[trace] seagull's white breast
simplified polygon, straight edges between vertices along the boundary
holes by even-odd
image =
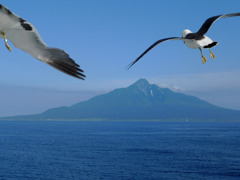
[[[17,23],[15,22],[12,20],[10,20],[10,18],[8,16],[4,15],[1,14],[1,10],[0,12],[0,17],[1,15],[0,22],[0,32],[3,32],[7,29],[15,25]]]
[[[200,47],[201,47],[198,41],[193,39],[189,40],[184,40],[184,44],[185,43],[187,47],[194,49],[196,49]]]

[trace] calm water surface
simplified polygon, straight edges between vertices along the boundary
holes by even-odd
[[[240,123],[173,123],[151,122],[100,122],[48,121],[44,122],[24,121],[0,121],[0,179],[110,179],[127,179],[131,180],[146,179],[240,179]]]

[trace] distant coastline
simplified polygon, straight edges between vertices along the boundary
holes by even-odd
[[[222,123],[223,122],[227,122],[231,123],[233,122],[240,123],[240,120],[222,120],[210,119],[206,120],[196,119],[159,119],[138,119],[140,120],[134,119],[113,119],[115,120],[107,119],[62,119],[58,118],[54,119],[46,119],[42,118],[36,119],[27,119],[21,118],[17,119],[17,118],[6,117],[4,118],[0,118],[0,121],[38,121],[68,121],[75,122],[73,121],[86,122],[174,122],[184,123],[199,122],[205,123],[207,122],[211,123],[216,122]]]

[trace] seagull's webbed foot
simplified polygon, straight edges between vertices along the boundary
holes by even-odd
[[[211,58],[214,59],[216,57],[210,49],[209,48]]]
[[[202,64],[205,64],[207,60],[207,58],[202,55]]]
[[[5,43],[5,45],[10,52],[12,50],[10,46],[8,45],[6,36],[4,32],[0,33],[3,35]]]
[[[207,58],[203,56],[202,50],[203,49],[199,48],[200,52],[201,52],[202,62],[204,65],[206,63],[207,59]]]

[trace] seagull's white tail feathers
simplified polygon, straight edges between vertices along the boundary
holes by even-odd
[[[38,58],[40,60],[63,72],[67,74],[80,79],[84,79],[85,77],[85,75],[83,73],[83,71],[77,63],[75,63],[75,61],[71,59],[69,55],[62,50],[57,48],[52,48],[46,47],[46,48],[41,54]]]

